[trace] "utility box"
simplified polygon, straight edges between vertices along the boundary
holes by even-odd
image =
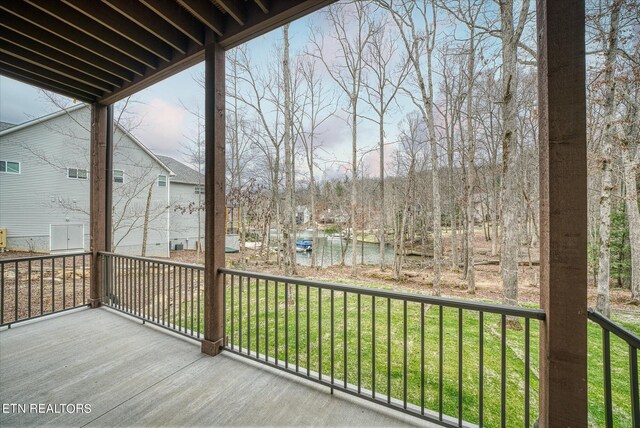
[[[6,251],[7,241],[7,229],[5,228],[0,228],[0,252],[2,252]]]
[[[84,224],[71,224],[65,223],[63,224],[50,224],[50,248],[51,252],[60,251],[79,251],[84,249]]]

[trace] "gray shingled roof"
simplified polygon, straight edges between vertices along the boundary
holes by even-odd
[[[156,155],[169,169],[175,173],[175,176],[170,178],[172,182],[191,184],[197,185],[198,184],[204,185],[204,174],[201,174],[192,168],[173,158],[165,156]]]
[[[0,132],[10,128],[16,125],[14,124],[0,121]]]

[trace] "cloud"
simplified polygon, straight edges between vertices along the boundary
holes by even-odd
[[[47,101],[38,88],[0,75],[0,121],[3,121],[15,124],[19,124],[35,118],[40,117],[58,110],[51,102]],[[67,100],[71,103],[71,99]]]
[[[140,126],[133,131],[136,137],[154,152],[174,156],[179,155],[180,145],[185,139],[184,135],[188,133],[190,124],[188,123],[187,114],[183,107],[166,101],[159,98],[153,98],[149,102],[135,106],[132,111],[141,118]]]

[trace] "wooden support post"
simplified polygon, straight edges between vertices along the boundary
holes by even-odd
[[[537,0],[539,129],[540,155],[541,306],[546,314],[546,321],[540,326],[540,427],[587,427],[587,190],[585,66],[585,0]]]
[[[92,308],[98,307],[105,293],[103,264],[97,252],[111,250],[111,183],[113,128],[113,107],[94,103],[91,107],[91,147],[90,160],[91,164],[90,179],[90,242],[92,257],[90,292],[89,302]]]
[[[201,349],[204,354],[217,355],[223,346],[224,326],[223,299],[224,299],[222,275],[217,272],[219,268],[224,267],[225,261],[225,51],[213,40],[205,48],[205,198],[205,279],[204,302],[204,338]]]

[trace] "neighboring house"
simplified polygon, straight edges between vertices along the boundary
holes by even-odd
[[[0,121],[0,132],[15,126],[17,125],[11,123],[5,122]]]
[[[159,159],[172,170],[175,175],[170,178],[171,183],[170,200],[170,246],[172,250],[179,249],[197,249],[196,243],[200,242],[200,248],[204,249],[205,223],[205,214],[204,207],[205,189],[204,184],[205,176],[191,167],[171,157],[158,155]],[[238,230],[240,209],[227,207],[227,224],[225,242],[226,249],[238,250],[240,245]]]
[[[296,224],[299,225],[304,225],[308,224],[311,218],[310,217],[310,211],[308,207],[304,206],[297,206],[296,209]]]
[[[170,245],[172,250],[177,248],[190,249],[197,249],[196,244],[200,242],[200,248],[204,248],[205,217],[204,206],[204,175],[190,167],[170,157],[164,156],[157,157],[174,172],[175,176],[171,177],[170,206]]]
[[[477,192],[473,194],[474,214],[474,221],[477,223],[481,223],[484,221],[489,219],[491,213],[490,208],[493,202],[493,195],[489,193],[483,192]]]
[[[326,224],[346,224],[349,220],[349,216],[344,209],[334,209],[334,211],[330,208],[320,214],[318,218],[319,223]]]
[[[89,238],[90,156],[90,108],[84,104],[68,110],[59,112],[15,126],[0,130],[0,228],[7,228],[8,250],[48,252],[88,250],[90,246]],[[114,129],[113,214],[113,250],[125,254],[142,254],[142,243],[146,231],[146,256],[169,256],[170,193],[172,170],[133,136],[117,125]]]

